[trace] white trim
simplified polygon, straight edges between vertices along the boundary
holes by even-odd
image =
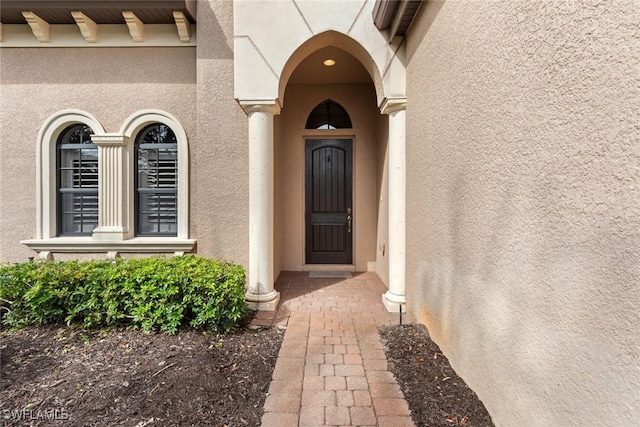
[[[67,109],[55,113],[46,119],[39,132],[37,141],[36,164],[36,239],[20,241],[24,245],[46,256],[51,252],[86,253],[113,252],[151,253],[166,252],[184,253],[192,251],[197,241],[188,237],[189,203],[189,165],[188,142],[186,133],[176,118],[162,110],[145,110],[135,113],[126,120],[118,134],[107,134],[98,120],[92,115],[81,110]],[[69,126],[75,124],[84,124],[91,127],[100,149],[124,147],[124,154],[110,157],[110,167],[118,166],[123,176],[122,185],[117,185],[106,195],[103,182],[99,188],[101,212],[110,207],[112,212],[109,218],[102,215],[103,221],[110,223],[103,226],[100,232],[87,237],[57,237],[56,180],[56,143],[62,131]],[[133,142],[138,132],[146,125],[158,122],[162,123],[170,127],[176,136],[178,148],[178,202],[177,237],[138,237],[130,238],[127,232],[128,224],[133,224],[133,172]],[[105,206],[104,196],[112,197],[108,204],[120,205],[128,217],[119,220],[113,206]],[[99,164],[102,175],[106,166],[102,160]]]
[[[56,225],[57,221],[56,200],[56,143],[61,132],[67,127],[74,124],[84,124],[90,127],[94,133],[104,133],[104,129],[98,120],[92,115],[81,110],[67,109],[55,113],[46,119],[38,134],[36,160],[36,218],[37,222],[36,235],[38,239],[46,239],[55,237],[57,233]]]
[[[182,239],[170,237],[138,237],[117,242],[113,241],[97,241],[89,237],[60,237],[58,238],[23,240],[20,243],[37,252],[76,253],[97,253],[117,251],[117,252],[140,253],[185,252],[190,252],[197,242],[193,239]]]
[[[137,134],[144,127],[149,124],[160,122],[171,128],[175,135],[178,147],[178,173],[177,196],[177,239],[188,239],[189,203],[189,160],[188,139],[185,130],[174,116],[164,111],[153,109],[149,109],[136,112],[124,121],[119,133],[125,136],[129,141],[126,151],[125,157],[127,164],[133,164],[134,158],[133,148]],[[134,224],[134,205],[132,184],[134,180],[134,167],[129,167],[127,172],[128,178],[128,195],[124,199],[125,205],[129,206],[129,224]]]

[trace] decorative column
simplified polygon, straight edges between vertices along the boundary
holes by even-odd
[[[405,131],[406,119],[405,115],[406,103],[406,98],[386,98],[382,105],[381,112],[389,116],[389,138],[388,142],[389,152],[389,209],[388,213],[389,229],[389,289],[381,298],[388,311],[393,312],[398,312],[401,305],[405,304],[405,219],[406,169],[406,150]]]
[[[249,141],[249,257],[248,285],[246,300],[252,309],[261,310],[276,310],[280,295],[274,288],[273,252],[274,248],[274,144],[273,117],[281,111],[276,101],[248,101],[239,103],[248,115],[249,119],[249,127],[248,131]]]
[[[129,138],[120,134],[102,134],[92,136],[92,140],[98,147],[99,174],[98,178],[99,186],[99,208],[98,225],[93,232],[93,239],[103,241],[123,241],[127,236],[127,214],[124,203],[127,192],[126,186],[128,175],[125,159],[125,149]]]

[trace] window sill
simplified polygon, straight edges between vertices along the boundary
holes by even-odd
[[[39,252],[74,253],[99,253],[103,252],[144,253],[167,253],[172,252],[179,253],[192,252],[197,240],[172,237],[139,237],[118,241],[98,241],[90,237],[59,237],[57,238],[24,240],[20,242],[30,249]]]

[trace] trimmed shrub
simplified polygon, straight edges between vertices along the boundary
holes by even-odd
[[[189,255],[168,258],[158,257],[111,261],[97,261],[81,262],[77,261],[22,263],[0,268],[0,306],[4,307],[2,323],[13,328],[33,324],[47,324],[56,323],[79,324],[85,327],[107,326],[130,322],[146,331],[159,330],[172,334],[181,326],[190,326],[196,328],[210,328],[218,332],[228,333],[249,311],[244,299],[245,287],[245,274],[243,268],[237,265]]]

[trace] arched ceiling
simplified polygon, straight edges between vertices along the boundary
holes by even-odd
[[[289,79],[288,84],[324,84],[347,83],[373,83],[371,77],[367,71],[357,59],[347,52],[335,46],[327,46],[315,51],[305,58],[296,68]],[[327,59],[331,59],[335,61],[335,65],[328,67],[322,63]]]

